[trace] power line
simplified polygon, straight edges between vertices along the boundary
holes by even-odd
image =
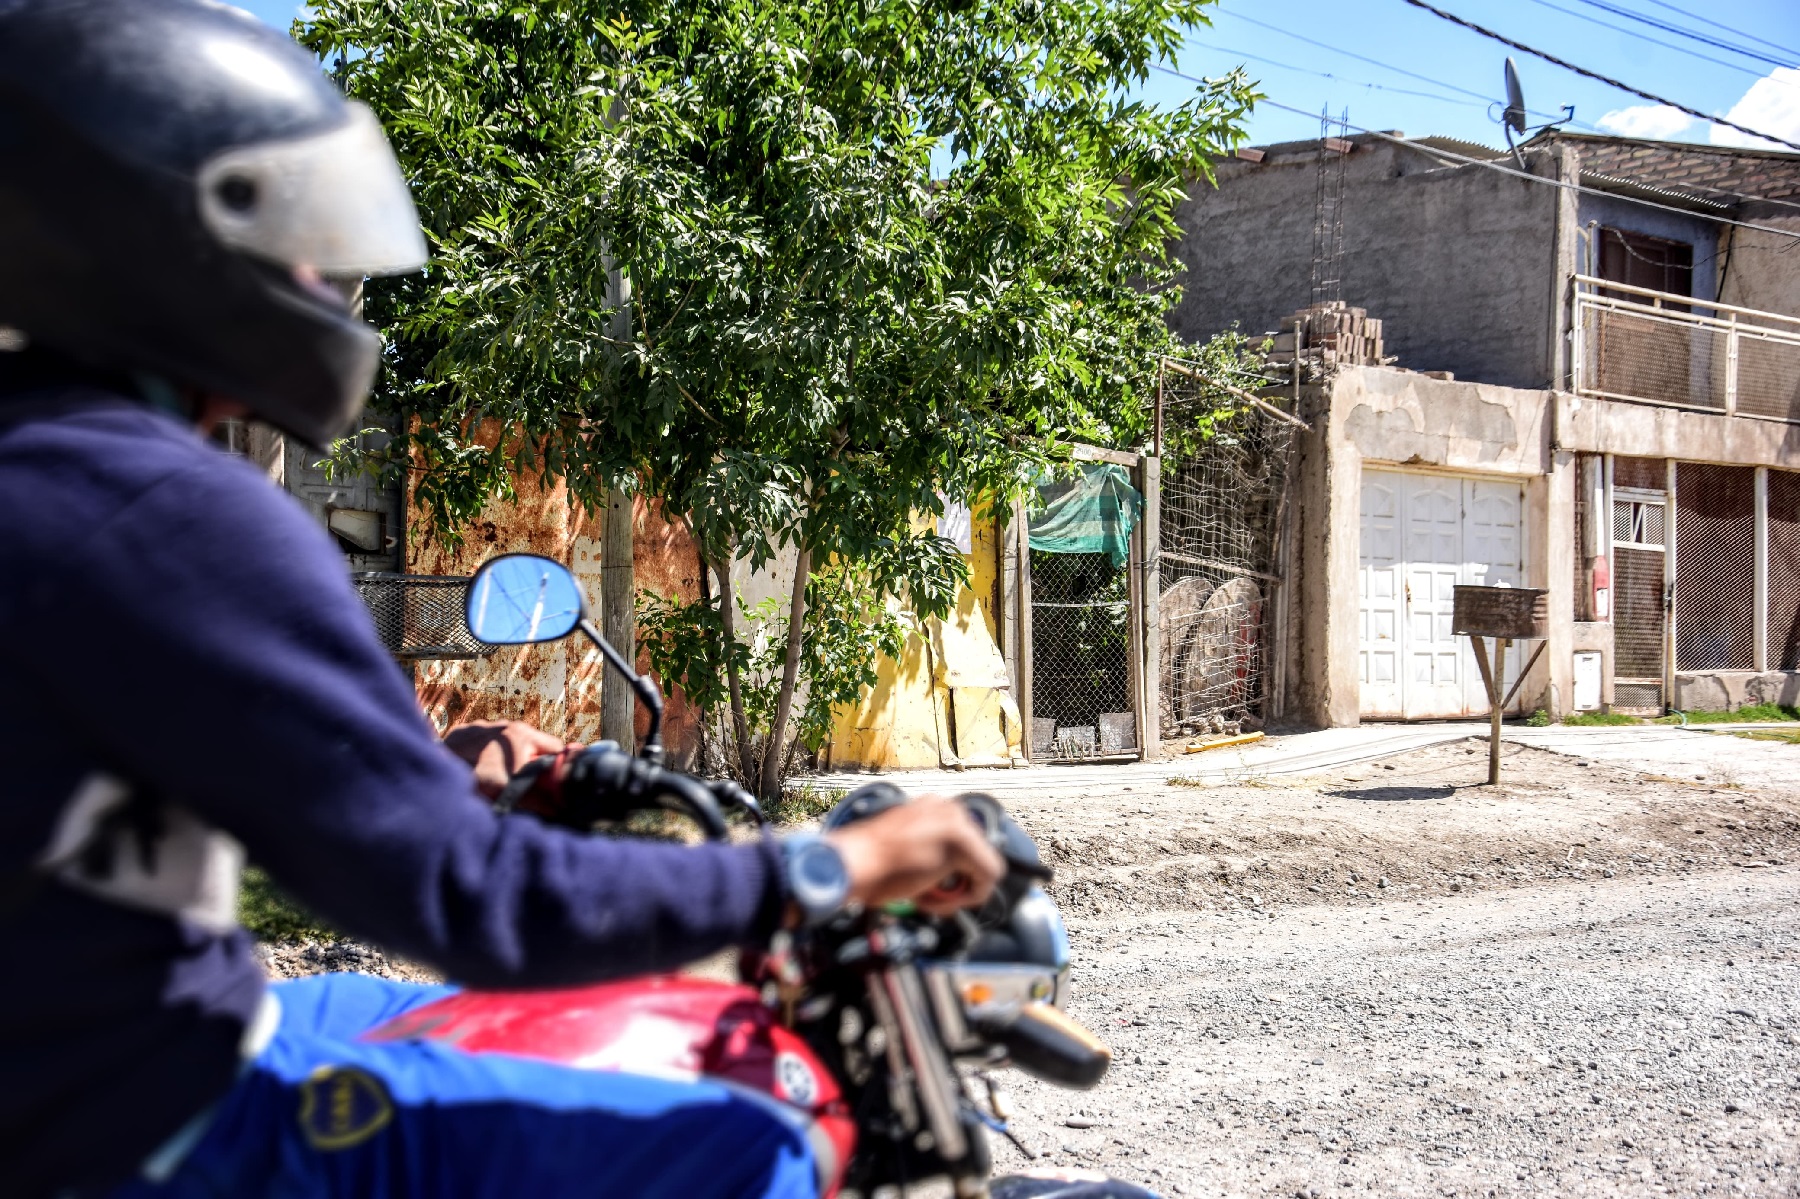
[[[1683,37],[1711,46],[1758,60],[1772,65],[1792,68],[1795,64],[1700,33],[1635,12],[1627,8],[1609,3],[1605,0],[1578,0],[1580,3]]]
[[[1537,175],[1502,165],[1500,161],[1480,159],[1460,154],[1435,146],[1425,146],[1402,137],[1341,122],[1350,130],[1436,157],[1446,158],[1464,164],[1477,166],[1531,182],[1583,194],[1618,200],[1690,217],[1697,215],[1690,210],[1637,197],[1619,194]],[[1773,234],[1800,242],[1800,234],[1793,230],[1718,217],[1709,216],[1702,218],[1718,224]],[[1264,98],[1258,104],[1313,119],[1317,116],[1303,109]],[[1154,62],[1151,69],[1203,85],[1206,80]]]
[[[1424,0],[1404,0],[1407,4],[1424,10],[1444,20],[1583,76],[1660,105],[1666,106],[1704,121],[1723,126],[1756,138],[1800,151],[1800,143],[1767,134],[1631,86],[1522,43],[1429,4]]]
[[[1332,80],[1339,83],[1384,91],[1395,94],[1431,99],[1444,103],[1475,107],[1483,103],[1475,100],[1465,100],[1436,93],[1420,91],[1347,78],[1325,71],[1321,71],[1216,44],[1209,44],[1202,48],[1216,51],[1238,58],[1259,62],[1272,67]],[[1484,101],[1490,105],[1496,101]]]
[[[1800,57],[1800,50],[1796,50],[1744,30],[1735,28],[1681,8],[1664,0],[1648,0],[1648,2],[1666,10],[1754,42],[1757,42],[1788,54]]]
[[[1562,6],[1546,0],[1532,0],[1537,4],[1575,19],[1584,21],[1606,30],[1639,39],[1650,44],[1732,70],[1739,71],[1759,78],[1764,74],[1760,69],[1721,59],[1638,32]],[[1757,53],[1725,45],[1725,49],[1756,58],[1763,62],[1781,67],[1790,66],[1786,62]],[[1580,0],[1580,2],[1605,7],[1596,0]]]
[[[1496,97],[1433,78],[1299,34],[1245,15],[1233,10],[1223,10],[1222,15],[1230,16],[1311,46],[1338,54],[1417,80],[1491,104],[1497,101]],[[1537,113],[1531,115],[1546,116],[1551,115]]]

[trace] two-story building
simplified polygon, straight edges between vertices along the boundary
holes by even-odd
[[[1513,708],[1561,714],[1604,706],[1643,714],[1800,700],[1800,155],[1549,132],[1513,155],[1458,141],[1379,134],[1259,147],[1219,166],[1217,188],[1198,183],[1182,217],[1188,286],[1173,323],[1193,341],[1233,326],[1253,334],[1286,323],[1297,409],[1310,424],[1292,468],[1276,668],[1284,671],[1280,717],[1322,725],[1474,715],[1488,707],[1466,639],[1451,634],[1451,588],[1464,582],[1547,587],[1552,621],[1547,649],[1519,689]],[[1373,364],[1323,334],[1336,315],[1292,316],[1322,294],[1381,319],[1384,358]],[[1509,684],[1530,654],[1526,645],[1508,654]]]

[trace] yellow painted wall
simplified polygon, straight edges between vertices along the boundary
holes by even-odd
[[[1002,535],[994,512],[976,512],[971,527],[970,581],[959,593],[956,609],[943,623],[910,633],[898,661],[884,657],[878,665],[879,682],[856,703],[839,708],[829,758],[831,768],[920,769],[954,764],[999,765],[1021,761],[1019,711],[1004,687],[966,684],[1004,682],[995,675],[1000,662],[993,602],[1001,569]]]

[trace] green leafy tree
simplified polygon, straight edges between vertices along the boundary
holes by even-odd
[[[714,639],[745,769],[775,790],[806,652],[807,608],[822,570],[850,561],[866,594],[898,594],[919,618],[945,612],[965,571],[957,553],[915,521],[950,498],[1014,496],[1068,438],[1118,443],[1140,439],[1174,292],[1174,213],[1191,181],[1234,144],[1252,95],[1238,74],[1206,84],[1178,107],[1149,107],[1126,94],[1203,19],[1210,0],[318,0],[300,34],[382,118],[410,175],[435,253],[426,273],[370,285],[366,309],[391,340],[378,402],[400,430],[389,468],[411,468],[414,500],[445,535],[526,471],[566,481],[574,498],[596,507],[614,485],[643,491],[685,520],[721,584],[713,614],[659,608],[659,627]],[[799,558],[765,752],[754,764],[729,560],[761,562],[785,545]],[[851,639],[867,665],[887,635],[876,619]]]

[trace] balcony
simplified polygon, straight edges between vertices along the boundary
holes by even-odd
[[[1800,424],[1800,318],[1717,303],[1621,284],[1583,275],[1574,277],[1574,390],[1578,395],[1653,404]]]

